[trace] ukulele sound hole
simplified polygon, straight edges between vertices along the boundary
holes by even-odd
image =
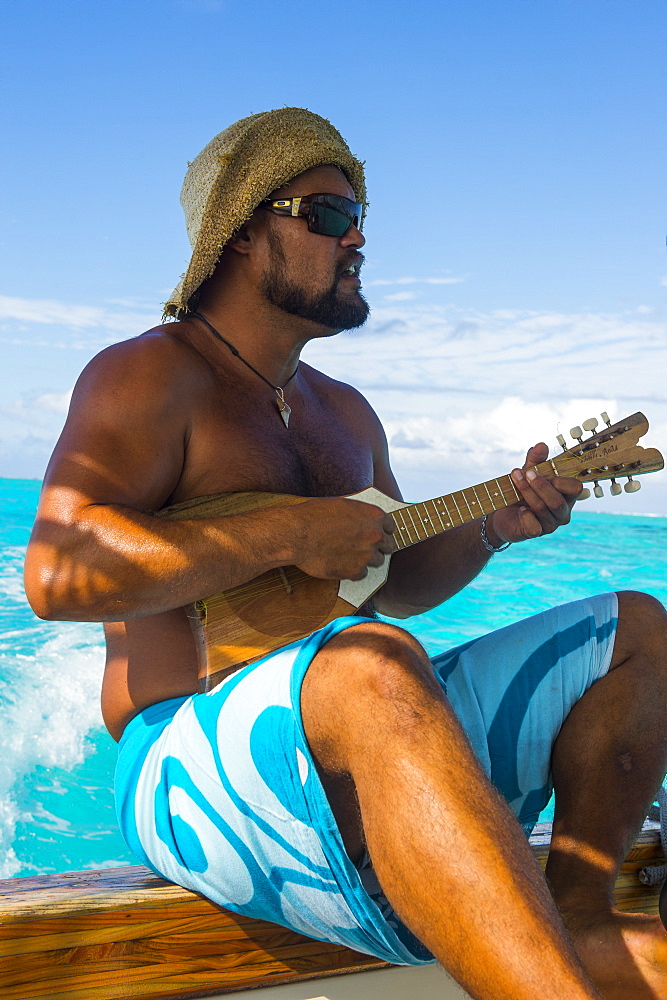
[[[264,574],[246,584],[226,592],[225,597],[230,608],[247,626],[265,635],[282,637],[287,640],[299,638],[326,624],[337,600],[339,581],[323,580],[310,577],[294,567],[286,567],[282,572],[277,569]]]

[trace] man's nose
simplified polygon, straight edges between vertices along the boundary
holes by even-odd
[[[340,239],[340,244],[346,248],[353,247],[360,249],[365,245],[365,238],[360,230],[353,224],[351,224],[347,231]]]

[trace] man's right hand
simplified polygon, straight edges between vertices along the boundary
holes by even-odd
[[[360,501],[343,498],[312,498],[289,509],[295,515],[297,542],[296,566],[308,575],[319,578],[361,580],[367,575],[368,568],[381,566],[385,556],[395,551],[396,545],[393,536],[396,527],[393,518],[377,506]]]

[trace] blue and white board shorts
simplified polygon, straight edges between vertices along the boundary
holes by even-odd
[[[315,654],[332,636],[366,619],[340,618],[314,634],[236,672],[208,693],[165,701],[145,709],[128,724],[120,744],[115,786],[119,824],[129,847],[142,862],[161,875],[241,914],[271,921],[316,939],[335,942],[396,964],[420,964],[434,959],[392,911],[368,863],[358,871],[347,855],[305,737],[300,708],[301,683]],[[435,656],[432,665],[482,765],[528,834],[552,793],[550,761],[553,744],[573,704],[609,669],[617,620],[617,595],[608,594],[555,608]]]

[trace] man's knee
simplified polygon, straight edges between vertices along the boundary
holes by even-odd
[[[321,673],[327,682],[342,686],[347,698],[352,691],[359,696],[393,697],[415,683],[440,690],[429,659],[420,643],[411,635],[400,627],[381,622],[364,622],[340,633],[327,643],[314,658],[309,673]]]
[[[340,633],[323,646],[313,659],[304,680],[301,703],[304,725],[310,742],[323,746],[345,742],[345,734],[363,734],[365,727],[381,724],[387,731],[387,738],[394,727],[410,727],[419,723],[424,705],[443,700],[443,694],[426,654],[416,639],[401,628],[380,622],[364,623]]]
[[[643,656],[653,669],[667,671],[667,611],[660,601],[648,594],[634,591],[622,591],[617,593],[618,601],[618,626],[612,663],[612,669],[627,661],[631,657]]]

